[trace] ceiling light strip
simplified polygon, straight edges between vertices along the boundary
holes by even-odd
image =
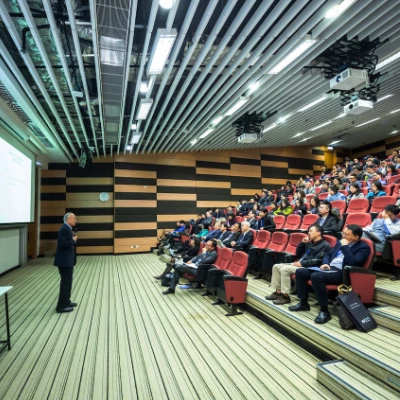
[[[356,127],[360,127],[371,123],[380,119],[380,117],[375,118],[373,119],[358,125],[356,125]]]

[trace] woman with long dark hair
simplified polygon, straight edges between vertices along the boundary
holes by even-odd
[[[360,188],[358,184],[357,183],[353,183],[348,186],[349,193],[346,199],[347,203],[354,199],[364,198],[364,194],[360,191]]]

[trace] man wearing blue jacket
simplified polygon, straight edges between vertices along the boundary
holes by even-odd
[[[310,307],[308,303],[308,286],[307,282],[311,279],[312,285],[318,299],[318,303],[320,307],[320,311],[314,323],[321,324],[327,323],[331,318],[328,308],[328,299],[326,285],[340,285],[343,280],[343,270],[344,266],[351,266],[362,267],[370,254],[370,248],[367,244],[360,240],[363,233],[362,228],[358,225],[354,224],[350,224],[343,230],[343,238],[336,243],[330,254],[324,256],[321,267],[309,268],[300,268],[296,270],[296,278],[297,294],[301,302],[296,305],[289,307],[289,311],[309,311]]]

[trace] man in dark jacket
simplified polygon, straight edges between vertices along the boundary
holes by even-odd
[[[253,233],[250,229],[250,225],[248,221],[245,221],[241,223],[242,232],[237,241],[233,241],[226,247],[230,247],[235,249],[236,250],[247,252],[248,248],[253,241]]]
[[[311,279],[312,285],[318,299],[318,303],[320,307],[320,311],[314,323],[323,324],[330,320],[331,316],[328,310],[328,299],[326,285],[340,285],[343,280],[343,270],[344,266],[351,266],[362,267],[370,254],[370,248],[367,244],[360,240],[363,233],[362,229],[359,225],[351,224],[344,229],[343,238],[339,241],[328,255],[324,256],[323,263],[319,268],[305,269],[297,269],[296,276],[297,294],[301,301],[297,305],[289,307],[289,311],[307,311],[311,309],[308,303],[308,286],[307,282]]]
[[[332,215],[332,207],[330,202],[326,201],[321,201],[319,208],[319,218],[315,224],[323,227],[325,233],[336,233],[340,231],[341,225],[341,220]]]
[[[328,242],[325,241],[323,237],[323,228],[318,225],[313,225],[309,228],[308,235],[298,245],[296,249],[296,257],[298,261],[291,263],[275,264],[272,268],[271,288],[276,290],[271,295],[266,297],[267,300],[273,300],[274,304],[279,305],[290,303],[291,300],[289,295],[291,283],[290,276],[295,273],[298,269],[306,268],[312,266],[317,266],[321,265],[325,256],[331,252],[331,248]]]
[[[260,217],[257,222],[256,230],[270,230],[275,229],[276,225],[272,217],[267,215],[267,211],[265,208],[261,208],[259,212],[259,217]]]
[[[201,267],[206,267],[211,268],[217,257],[216,247],[217,245],[216,240],[213,239],[208,241],[203,249],[202,253],[186,263],[181,265],[176,265],[172,279],[169,287],[166,291],[162,292],[164,295],[171,294],[175,293],[175,289],[179,281],[180,277],[187,273],[195,277],[197,276]]]
[[[258,220],[257,219],[254,211],[249,211],[248,216],[247,222],[248,221],[250,225],[251,230],[252,229],[257,229],[258,224]]]
[[[67,213],[64,217],[64,223],[58,232],[56,256],[55,255],[54,265],[58,267],[60,278],[60,290],[58,302],[56,309],[58,313],[71,312],[77,305],[76,303],[72,303],[70,299],[71,295],[73,278],[73,272],[76,261],[76,243],[78,236],[72,232],[72,228],[76,225],[76,216],[72,213]]]
[[[221,247],[225,247],[229,246],[232,241],[236,241],[239,238],[240,234],[240,225],[239,223],[235,223],[232,227],[231,229],[233,230],[229,231],[227,229],[223,230],[222,234],[217,241],[217,244]],[[227,224],[224,224],[226,227],[227,228]]]

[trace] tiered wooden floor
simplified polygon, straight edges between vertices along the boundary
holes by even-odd
[[[201,297],[198,290],[178,290],[174,296],[161,296],[162,286],[151,277],[162,270],[163,265],[156,256],[149,254],[122,256],[80,256],[76,270],[73,297],[80,305],[73,313],[61,315],[54,313],[58,290],[58,272],[52,265],[52,259],[38,259],[0,278],[0,286],[10,285],[15,286],[10,295],[12,350],[0,353],[0,399],[96,399],[236,399],[337,399],[336,395],[316,380],[319,360],[248,313],[234,318],[225,317],[225,309],[211,305],[212,299]],[[0,336],[5,335],[4,304],[0,301]],[[384,357],[392,358],[398,353],[387,348]],[[387,398],[384,391],[377,398]],[[392,363],[397,367],[398,359]]]
[[[400,398],[400,333],[400,309],[395,306],[400,290],[400,283],[391,281],[380,276],[378,281],[375,299],[379,299],[381,307],[371,310],[379,325],[377,329],[366,334],[355,330],[347,331],[341,329],[335,315],[329,323],[322,325],[318,325],[313,322],[319,310],[316,301],[310,300],[311,312],[289,312],[288,305],[282,306],[276,306],[270,301],[265,300],[265,296],[273,292],[266,280],[254,280],[250,276],[246,303],[255,309],[303,339],[311,345],[318,348],[338,360],[333,362],[323,363],[318,366],[318,380],[333,390],[341,399],[357,399]],[[295,295],[291,295],[292,304],[296,304],[298,300]],[[383,295],[385,300],[389,299],[388,305],[382,302]]]

